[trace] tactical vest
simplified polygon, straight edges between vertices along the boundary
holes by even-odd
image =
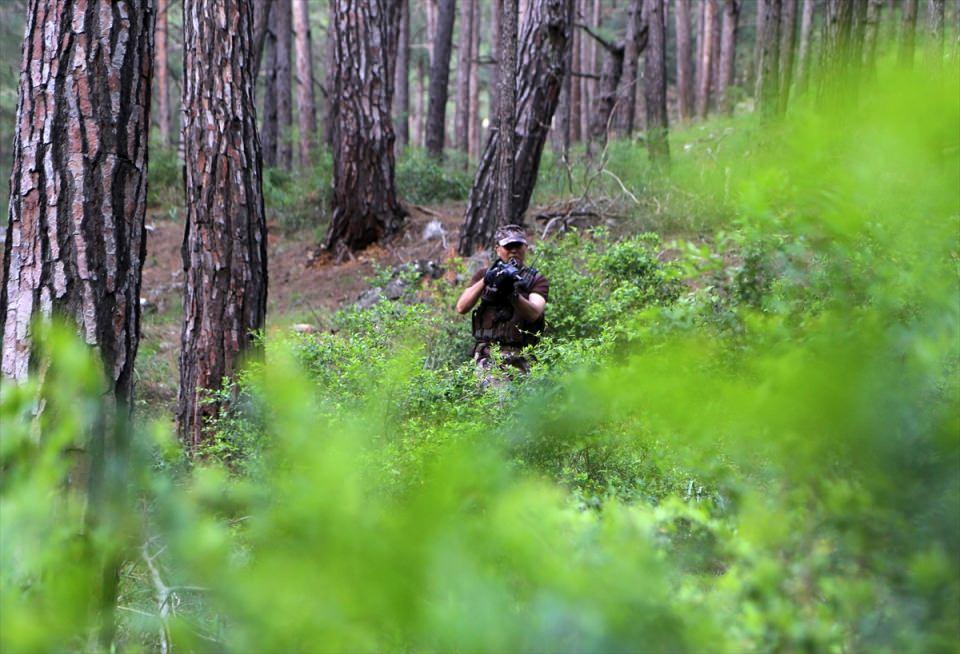
[[[539,341],[539,336],[544,330],[545,322],[543,314],[535,321],[530,323],[521,320],[507,297],[492,303],[482,299],[472,315],[472,329],[474,339],[478,342],[489,342],[507,346],[521,347],[534,344]],[[527,267],[521,270],[522,281],[526,288],[531,288],[539,273],[535,268]]]

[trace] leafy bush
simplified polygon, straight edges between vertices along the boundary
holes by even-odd
[[[445,163],[441,164],[421,150],[408,148],[399,159],[396,169],[396,183],[399,196],[406,201],[421,204],[430,204],[453,200],[466,200],[472,181],[468,168],[456,159],[456,153],[448,153]]]
[[[314,153],[314,164],[310,168],[287,171],[280,168],[265,168],[264,173],[264,182],[263,186],[265,206],[268,220],[275,220],[284,229],[290,231],[306,228],[322,229],[324,222],[329,219],[327,212],[332,196],[332,156],[325,150],[319,150]]]
[[[147,203],[151,208],[168,207],[180,207],[183,203],[183,170],[176,149],[164,147],[159,142],[153,142],[150,146],[148,173],[148,192]]]

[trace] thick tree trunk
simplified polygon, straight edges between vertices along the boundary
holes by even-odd
[[[409,81],[410,53],[410,0],[400,0],[401,6],[401,13],[397,51],[397,60],[395,78],[395,90],[393,112],[394,128],[396,135],[396,143],[401,149],[410,142],[410,132],[409,128],[410,116]]]
[[[532,0],[523,29],[519,52],[512,81],[516,81],[515,143],[512,149],[514,166],[513,195],[510,212],[503,220],[520,223],[529,204],[537,176],[542,152],[557,105],[567,60],[567,52],[573,37],[573,0]],[[497,181],[500,167],[497,159],[499,135],[499,131],[490,134],[471,190],[459,245],[459,252],[467,257],[477,249],[488,246],[498,225],[498,210],[500,203]]]
[[[157,0],[157,11],[155,37],[155,56],[154,74],[156,81],[156,95],[157,123],[161,143],[166,147],[171,146],[171,128],[172,122],[169,85],[168,60],[168,22],[169,0]]]
[[[679,116],[682,121],[690,120],[694,114],[694,71],[692,57],[692,49],[690,7],[691,0],[675,0],[675,19],[677,59],[677,95]]]
[[[781,0],[761,0],[763,5],[763,22],[760,59],[758,63],[758,71],[755,96],[758,109],[766,115],[775,115],[779,109],[779,57],[781,10]]]
[[[252,78],[256,81],[259,75],[266,37],[269,27],[269,23],[273,0],[254,0],[253,17],[253,47],[251,55],[251,60]]]
[[[605,146],[611,126],[611,119],[617,102],[618,92],[624,68],[625,46],[624,42],[613,43],[597,40],[597,44],[601,47],[604,61],[591,110],[590,139],[588,146],[589,154]]]
[[[394,136],[390,116],[393,88],[395,43],[398,36],[399,16],[399,0],[335,0],[336,42],[336,72],[334,97],[338,107],[333,153],[334,173],[333,215],[325,246],[329,250],[341,249],[358,250],[395,233],[401,228],[406,213],[397,200],[394,178]]]
[[[703,24],[701,29],[702,43],[697,77],[698,85],[696,99],[696,114],[701,120],[706,117],[710,103],[710,81],[712,65],[714,31],[712,28],[715,18],[718,0],[705,0],[705,4],[703,16]]]
[[[296,82],[298,109],[299,151],[300,165],[305,168],[311,166],[311,152],[317,129],[316,108],[313,79],[312,46],[308,0],[293,0],[293,27],[295,34],[296,67],[297,71]]]
[[[732,115],[734,108],[734,99],[731,92],[735,77],[736,47],[741,6],[741,0],[724,0],[724,8],[722,26],[720,62],[720,75],[718,92],[720,109],[728,115]]]
[[[623,74],[615,100],[619,105],[618,111],[619,117],[619,129],[622,136],[631,137],[635,125],[636,109],[636,89],[639,77],[639,57],[646,45],[647,31],[643,24],[642,9],[642,0],[631,0],[627,10],[627,25],[624,45],[623,64]]]
[[[469,102],[468,156],[470,161],[476,161],[480,153],[481,130],[479,107],[479,62],[480,36],[482,20],[481,11],[479,0],[470,0],[472,17],[470,67],[469,84],[470,104]]]
[[[433,43],[433,55],[431,63],[429,86],[426,134],[426,148],[429,155],[435,158],[441,158],[443,154],[446,126],[446,107],[448,96],[448,86],[450,62],[456,5],[456,0],[440,0],[437,21],[437,33]]]
[[[187,221],[182,251],[185,276],[184,311],[180,360],[180,388],[177,411],[179,432],[186,443],[195,448],[203,439],[205,422],[218,414],[221,407],[203,396],[217,389],[238,370],[242,357],[255,350],[255,333],[264,326],[267,295],[266,230],[263,201],[260,146],[254,121],[253,80],[249,62],[252,45],[252,14],[250,0],[184,0],[184,114],[183,139],[186,150],[186,201]]]
[[[276,21],[277,12],[273,11],[270,16],[268,22],[269,27],[265,38],[264,53],[264,84],[262,126],[261,132],[262,154],[264,166],[271,167],[277,166],[278,139],[278,107],[276,89],[277,72]]]
[[[0,308],[3,377],[23,381],[34,366],[31,321],[57,316],[74,322],[86,343],[98,349],[110,393],[120,406],[129,409],[133,386],[133,370],[139,339],[141,272],[144,258],[148,144],[154,28],[151,0],[76,0],[64,4],[33,0],[28,5],[19,84]],[[124,20],[114,20],[113,10],[123,12]]]
[[[291,68],[292,24],[292,7],[291,0],[276,0],[272,13],[277,13],[276,30],[276,67],[277,71],[275,92],[277,97],[278,131],[277,161],[279,166],[288,170],[292,167],[293,158],[292,135],[292,72]]]
[[[780,64],[780,112],[784,113],[788,105],[791,86],[793,78],[794,53],[796,38],[796,17],[798,0],[783,0],[781,23]]]
[[[906,66],[912,66],[914,56],[915,44],[915,37],[918,6],[918,0],[904,0],[903,4],[902,13],[898,59],[900,64]]]
[[[798,50],[797,79],[797,92],[801,94],[807,91],[809,83],[811,68],[811,40],[813,28],[816,0],[803,0],[801,15],[801,23]]]
[[[458,43],[457,79],[454,124],[454,146],[465,154],[469,151],[470,84],[471,54],[471,47],[473,36],[473,25],[472,0],[460,0],[460,27]]]
[[[499,80],[498,133],[496,182],[498,203],[498,224],[506,224],[512,221],[514,200],[514,175],[515,161],[514,156],[515,136],[514,132],[517,119],[516,103],[517,99],[516,82],[518,78],[517,66],[518,10],[517,0],[502,0],[501,31],[499,36],[501,57]]]
[[[657,167],[665,167],[669,162],[668,123],[666,88],[666,29],[663,12],[664,0],[644,0],[644,14],[648,29],[648,42],[645,59],[644,81],[647,147],[652,161]]]
[[[558,157],[566,159],[568,155],[571,141],[572,87],[572,48],[569,48],[565,66],[566,70],[561,87],[561,91],[558,101],[558,107],[556,111],[553,126],[552,142],[554,154]]]

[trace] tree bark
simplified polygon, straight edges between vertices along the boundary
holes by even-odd
[[[437,32],[433,44],[433,57],[431,63],[428,98],[426,134],[426,148],[429,155],[437,159],[442,158],[445,139],[449,72],[456,4],[456,0],[440,0],[438,7]]]
[[[643,24],[642,7],[642,0],[631,0],[627,10],[627,25],[624,45],[623,64],[623,75],[614,101],[619,104],[618,112],[619,116],[619,131],[624,136],[631,137],[635,125],[636,109],[636,91],[639,75],[639,57],[646,45],[647,33],[646,28]]]
[[[720,75],[718,92],[720,109],[728,115],[732,115],[734,108],[734,99],[731,92],[735,77],[736,47],[741,6],[741,0],[724,0],[724,9],[722,27],[720,62]]]
[[[519,224],[529,204],[537,176],[542,152],[557,105],[573,34],[573,0],[532,0],[523,29],[519,52],[511,81],[516,81],[516,120],[514,132],[514,148],[502,150],[513,155],[513,201],[510,205],[510,213],[501,219]],[[500,167],[497,156],[500,130],[491,133],[480,161],[469,199],[458,248],[461,255],[468,256],[478,248],[488,246],[498,225],[498,211],[501,207],[497,181]]]
[[[265,37],[264,54],[264,87],[262,126],[261,132],[262,154],[264,166],[269,167],[277,167],[278,137],[278,107],[276,90],[277,72],[277,53],[276,24],[278,12],[274,11],[269,17],[268,22],[269,26]]]
[[[502,7],[500,42],[500,80],[498,115],[498,137],[497,154],[498,164],[496,178],[498,205],[498,224],[512,223],[514,199],[514,170],[515,166],[514,153],[517,97],[516,82],[518,78],[517,66],[518,10],[517,0],[503,0]]]
[[[401,149],[409,143],[410,137],[409,125],[410,119],[409,80],[410,54],[410,0],[400,0],[401,8],[395,79],[395,89],[393,113],[394,127],[396,135],[396,143]]]
[[[417,88],[415,100],[415,117],[414,124],[416,129],[415,142],[419,147],[425,147],[425,124],[426,120],[425,101],[425,97],[427,84],[426,77],[426,65],[423,57],[417,57]]]
[[[675,0],[675,18],[677,61],[677,91],[679,116],[682,121],[690,120],[694,114],[694,72],[692,58],[691,22],[690,17],[690,0]]]
[[[74,322],[86,343],[98,349],[110,395],[123,410],[130,409],[133,387],[133,370],[139,339],[141,273],[144,259],[148,145],[153,57],[154,16],[150,0],[79,0],[57,3],[33,0],[28,5],[21,61],[0,308],[3,377],[23,381],[38,363],[33,351],[32,321],[57,316]]]
[[[490,122],[492,126],[495,122],[495,118],[499,105],[499,99],[498,95],[499,89],[499,38],[502,13],[502,4],[503,0],[491,0],[491,27],[490,31],[491,37],[491,57],[493,61],[490,71]]]
[[[591,39],[581,37],[580,50],[581,59],[577,69],[583,74],[579,77],[580,87],[581,108],[580,117],[580,131],[583,141],[588,142],[589,138],[590,108],[592,104],[592,88],[590,76],[594,74],[592,54],[593,44]],[[590,11],[590,0],[581,0],[582,15],[586,24]]]
[[[251,56],[251,62],[252,76],[254,80],[258,79],[263,54],[265,41],[268,30],[271,11],[273,0],[254,0],[253,19],[253,48]]]
[[[157,0],[157,11],[155,37],[155,58],[154,73],[156,81],[157,113],[157,123],[161,143],[166,147],[171,146],[171,128],[172,122],[169,87],[168,58],[168,0]]]
[[[335,96],[338,107],[333,153],[334,173],[333,215],[325,246],[329,250],[343,249],[358,250],[395,233],[401,228],[407,212],[399,205],[395,188],[394,136],[390,116],[393,88],[395,43],[398,36],[399,16],[399,0],[335,0],[336,42],[336,65]]]
[[[327,29],[325,45],[325,81],[326,97],[324,121],[324,142],[332,151],[336,124],[337,105],[334,94],[336,62],[335,54],[336,44],[336,22],[334,18],[334,0],[328,0],[328,12]]]
[[[866,75],[872,77],[875,71],[876,56],[876,52],[883,5],[882,0],[868,0],[866,23],[864,41],[864,51],[863,62]]]
[[[809,83],[811,64],[811,54],[810,50],[814,19],[816,0],[803,0],[800,34],[798,49],[797,80],[797,92],[801,94],[807,91]]]
[[[712,51],[710,57],[710,94],[709,99],[711,109],[719,108],[720,67],[722,32],[723,0],[715,0],[714,12],[710,26],[712,33],[711,41]]]
[[[942,57],[944,41],[945,5],[945,0],[928,0],[927,11],[927,27],[929,43],[929,53],[934,62],[938,64]]]
[[[668,121],[666,91],[666,29],[663,12],[663,0],[644,0],[644,10],[648,31],[648,44],[646,49],[644,79],[645,104],[646,108],[646,131],[648,151],[654,165],[661,168],[667,166],[669,162]]]
[[[915,44],[915,36],[918,5],[918,0],[905,0],[903,2],[898,60],[901,65],[909,67],[912,66],[914,56]]]
[[[703,24],[701,28],[702,44],[697,78],[698,82],[696,101],[696,111],[698,118],[703,119],[707,116],[710,102],[710,82],[712,63],[714,31],[712,27],[716,13],[718,0],[705,0],[703,19]]]
[[[275,6],[272,13],[277,13],[276,30],[276,67],[277,71],[275,92],[277,97],[278,131],[277,161],[279,166],[287,170],[292,167],[293,158],[292,135],[292,82],[291,59],[292,31],[292,9],[291,0],[275,0]]]
[[[308,0],[293,0],[293,27],[295,34],[295,54],[297,74],[296,81],[298,112],[299,148],[300,165],[305,168],[311,166],[312,146],[317,131],[316,108],[313,80],[312,45]]]
[[[580,30],[574,29],[571,39],[572,43],[571,49],[569,75],[571,80],[570,103],[571,107],[570,130],[570,141],[579,143],[582,139],[581,118],[583,111],[582,84],[578,74],[582,72],[581,63],[582,58],[581,54],[583,38]],[[573,0],[575,9],[574,20],[577,20],[578,15],[579,0]]]
[[[612,116],[617,103],[617,96],[624,68],[625,42],[612,43],[595,37],[595,41],[600,46],[604,61],[596,91],[591,109],[590,134],[588,145],[588,154],[592,155],[596,149],[604,147],[607,141]]]
[[[763,21],[760,60],[758,64],[758,72],[756,86],[756,102],[759,110],[766,115],[775,115],[779,109],[779,55],[781,12],[781,0],[762,0],[763,8]]]
[[[474,161],[478,158],[480,150],[481,130],[479,107],[479,62],[480,36],[482,20],[481,13],[481,8],[478,0],[470,0],[472,17],[470,67],[469,84],[470,104],[469,102],[468,156],[470,161]]]
[[[267,295],[266,230],[262,192],[262,170],[253,99],[254,82],[249,62],[252,45],[252,9],[249,0],[184,0],[184,114],[183,139],[186,150],[186,204],[187,220],[182,252],[185,277],[184,318],[181,340],[178,427],[182,439],[194,449],[203,440],[205,423],[220,412],[219,402],[205,401],[204,394],[216,390],[237,371],[243,356],[256,351],[254,334],[264,326]]]
[[[470,85],[471,53],[471,47],[473,36],[473,25],[472,0],[460,0],[460,27],[458,43],[457,80],[454,123],[455,147],[465,154],[469,152]]]
[[[793,75],[794,53],[796,38],[796,24],[797,0],[782,0],[781,40],[780,49],[780,103],[779,112],[784,113],[788,105]]]

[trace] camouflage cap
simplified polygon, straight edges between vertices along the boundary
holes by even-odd
[[[495,243],[500,246],[505,246],[510,243],[519,243],[526,244],[528,243],[524,229],[518,225],[512,224],[499,227],[496,231],[495,236]]]

